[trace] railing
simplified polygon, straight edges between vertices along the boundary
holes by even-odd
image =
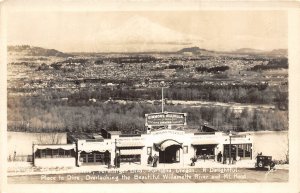
[[[32,155],[19,155],[15,156],[9,156],[8,159],[9,162],[17,161],[28,162],[32,162],[33,160],[33,159]]]
[[[86,142],[104,142],[104,139],[86,139]]]
[[[204,160],[211,159],[215,159],[215,155],[199,155],[198,154],[197,159],[199,159],[202,160],[200,159]]]

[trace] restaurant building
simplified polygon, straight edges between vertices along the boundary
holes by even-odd
[[[191,158],[204,159],[213,161],[217,161],[217,154],[221,151],[222,157],[225,161],[229,159],[238,160],[252,159],[252,140],[251,135],[225,133],[204,125],[199,129],[190,129],[187,125],[187,113],[163,112],[159,113],[145,114],[145,132],[138,134],[125,135],[117,131],[108,131],[103,129],[97,133],[68,133],[67,138],[67,144],[55,145],[49,145],[33,144],[33,151],[34,165],[43,167],[70,166],[97,165],[105,165],[112,166],[116,165],[117,158],[121,168],[123,164],[135,164],[149,166],[148,162],[148,158],[154,156],[158,156],[158,164],[176,164],[189,165],[191,162]]]

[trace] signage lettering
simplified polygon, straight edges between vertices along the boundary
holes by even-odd
[[[146,116],[146,126],[156,126],[173,125],[186,125],[186,114],[184,113],[176,113],[164,112],[166,113],[162,113],[148,114]]]

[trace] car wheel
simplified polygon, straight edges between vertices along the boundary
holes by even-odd
[[[258,167],[261,167],[259,168],[263,167],[263,162],[261,160],[258,164]]]

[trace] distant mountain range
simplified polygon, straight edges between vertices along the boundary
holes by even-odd
[[[272,55],[287,56],[288,54],[288,50],[286,49],[276,49],[269,51],[260,50],[256,49],[248,48],[242,48],[231,52],[229,53],[244,54],[251,54],[268,55]]]
[[[47,49],[39,47],[35,47],[27,45],[19,45],[15,46],[8,46],[8,52],[16,52],[24,54],[22,55],[33,56],[49,56],[64,57],[68,57],[73,55],[65,53],[64,53],[54,49]]]
[[[194,54],[201,53],[203,51],[208,51],[206,49],[202,49],[198,47],[191,47],[187,48],[184,48],[176,52],[179,53],[183,53],[187,52],[194,53]]]
[[[197,47],[189,47],[178,50],[177,52],[159,52],[157,53],[174,54],[184,54],[188,53],[194,55],[207,55],[220,53],[235,54],[257,55],[267,55],[286,56],[289,54],[288,53],[287,49],[275,49],[271,51],[266,51],[249,48],[244,48],[238,49],[234,51],[224,52],[218,52],[204,49]],[[8,46],[8,51],[11,52],[18,52],[28,56],[51,56],[62,57],[66,57],[75,56],[72,54],[66,53],[53,49],[48,49],[26,45],[18,45],[16,46]],[[141,52],[145,54],[148,52]],[[154,53],[156,52],[152,52],[150,53]]]

